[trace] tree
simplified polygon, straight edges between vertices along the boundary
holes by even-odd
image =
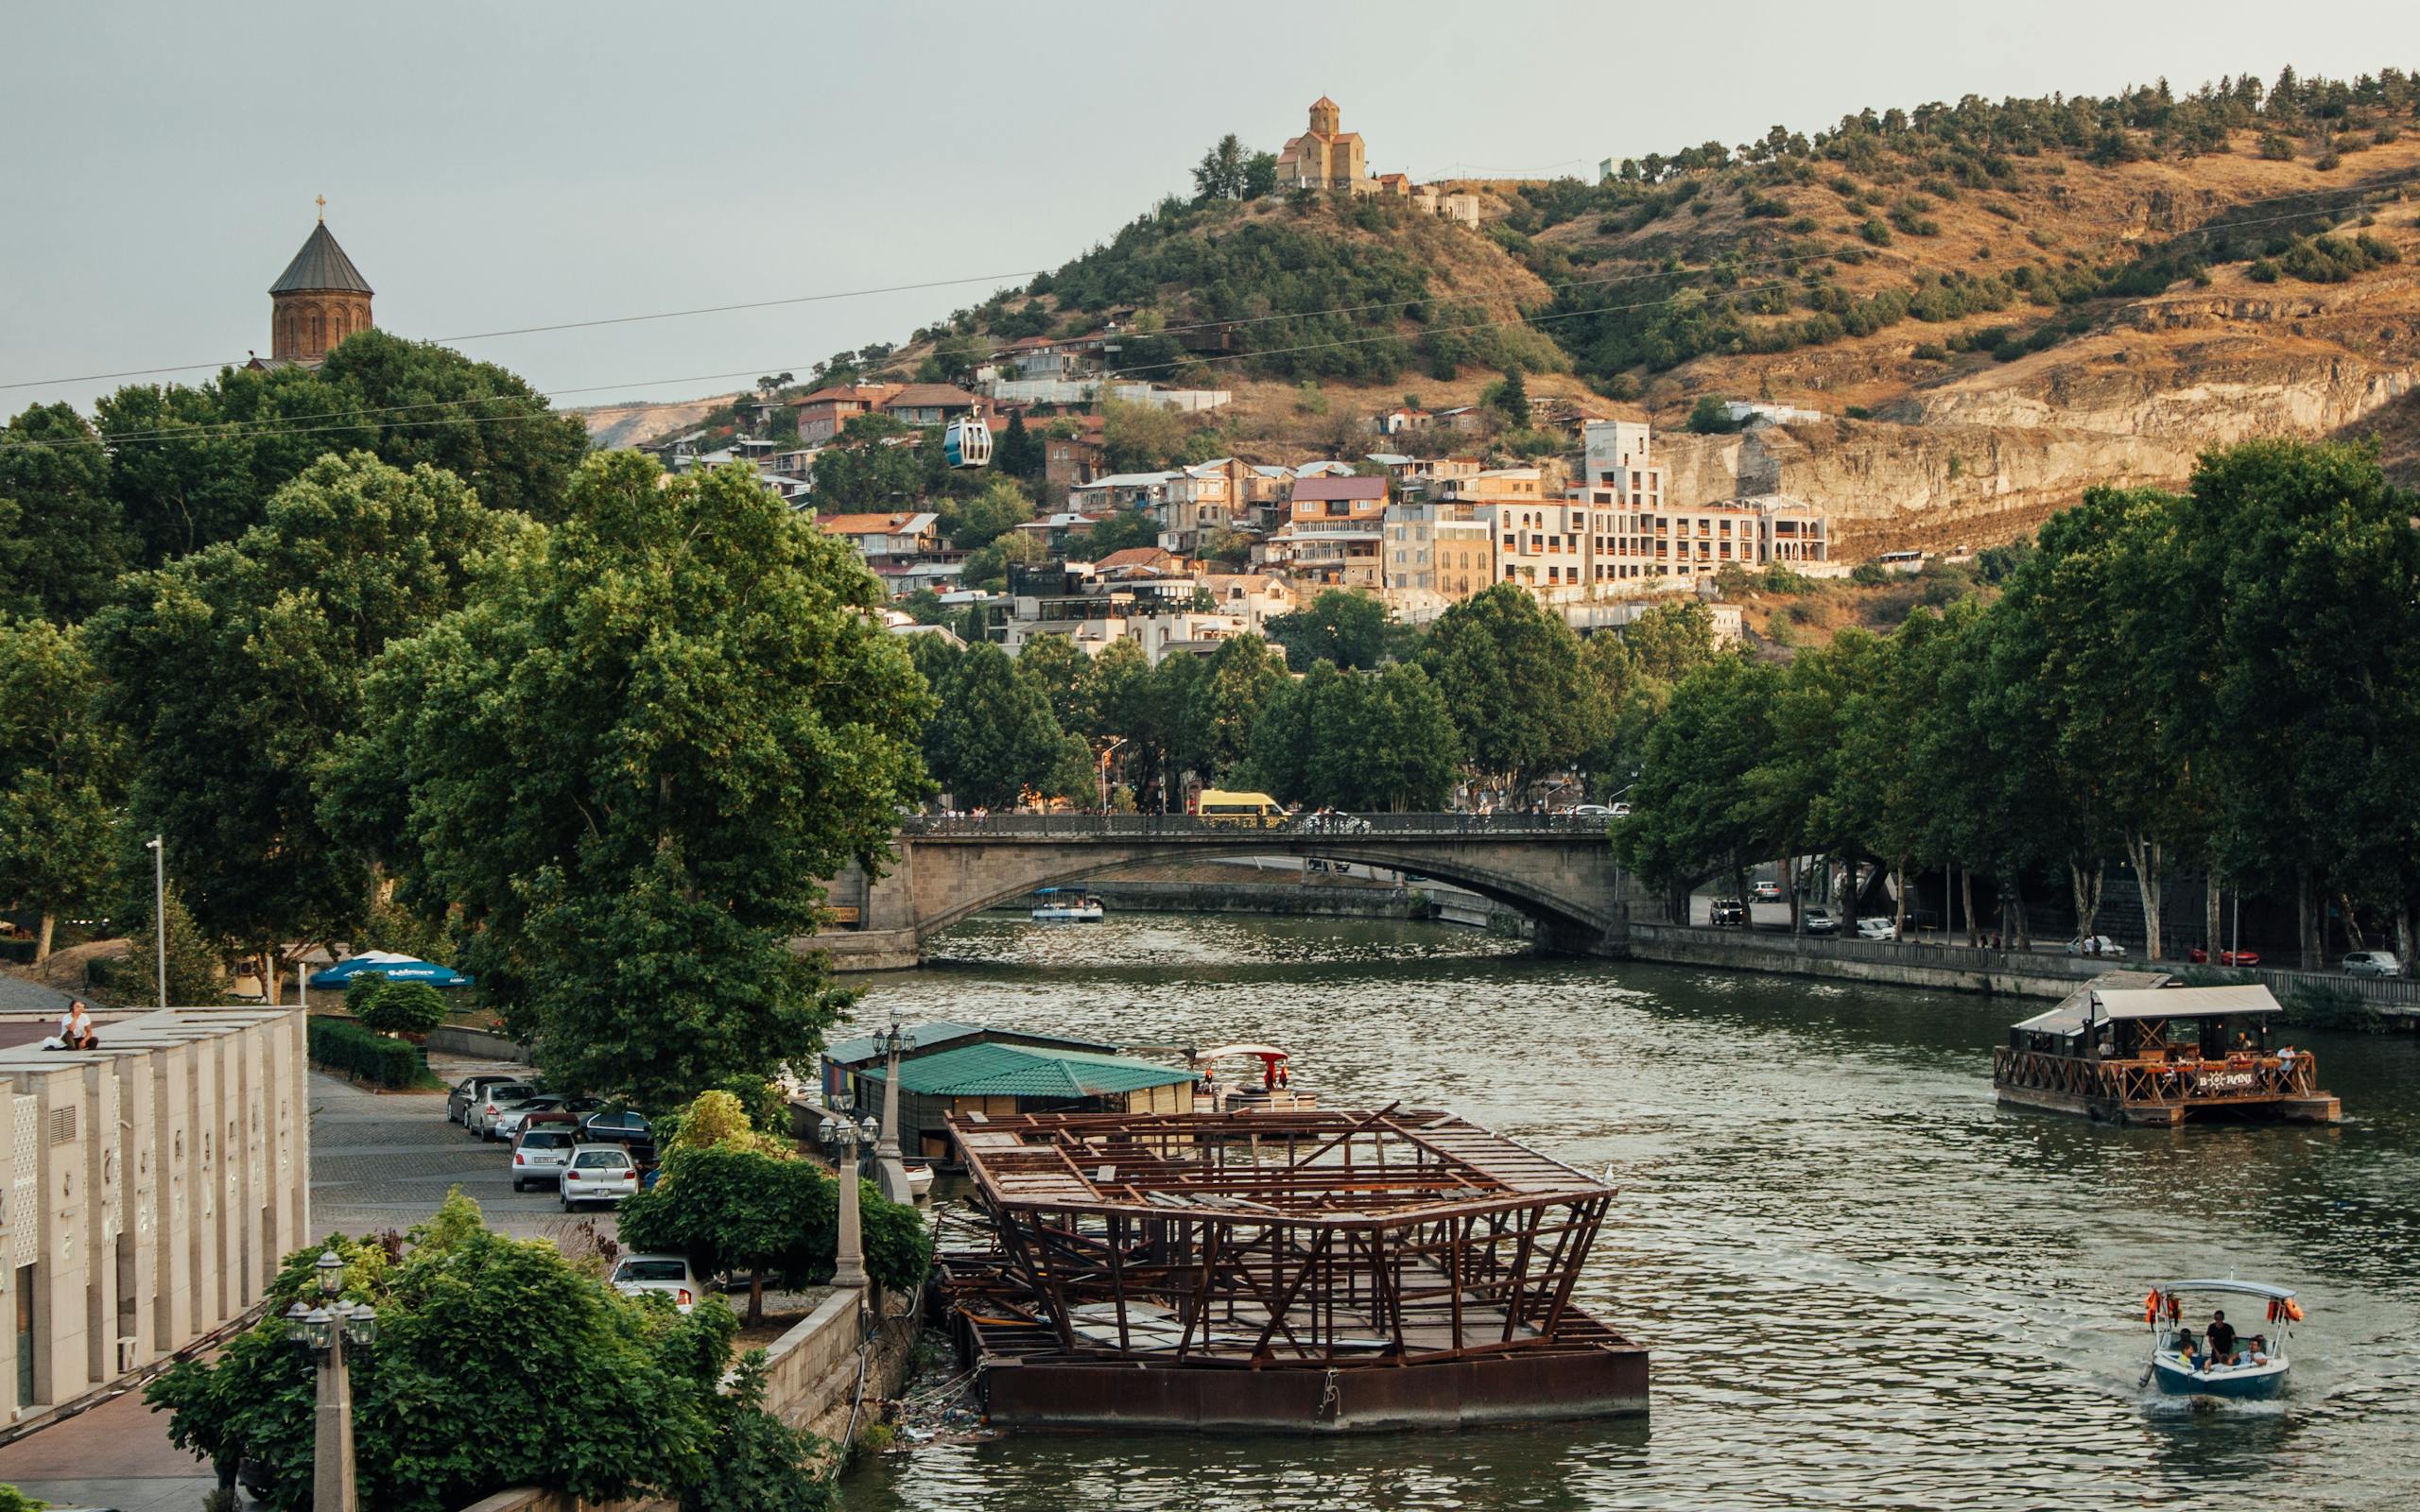
[[[1046,552],[1042,542],[1030,533],[1011,530],[1002,534],[984,546],[969,554],[964,560],[960,576],[961,586],[999,592],[1005,588],[1009,569],[1012,565],[1035,565],[1046,559]]]
[[[1318,662],[1327,661],[1341,668],[1374,669],[1393,653],[1398,636],[1386,605],[1375,596],[1349,590],[1325,589],[1307,606],[1270,619],[1265,626],[1269,638],[1283,647],[1289,669],[1305,672]]]
[[[1184,447],[1188,426],[1184,417],[1173,408],[1112,399],[1102,403],[1104,456],[1111,470],[1117,472],[1162,471],[1174,466]]]
[[[368,449],[392,467],[407,471],[424,463],[462,478],[489,508],[516,511],[545,523],[561,519],[574,472],[590,451],[587,431],[579,415],[553,413],[545,399],[514,373],[497,365],[475,361],[434,343],[411,341],[374,329],[354,335],[333,350],[316,374],[322,388],[356,403],[369,427]]]
[[[1322,661],[1306,676],[1277,690],[1253,733],[1247,779],[1286,801],[1355,810],[1429,811],[1442,808],[1452,791],[1460,756],[1456,731],[1443,697],[1420,667],[1395,663],[1379,672],[1346,671]]]
[[[164,889],[167,949],[165,953],[167,1003],[172,1005],[213,1005],[225,1000],[224,953],[196,922],[174,884]],[[129,934],[130,953],[119,960],[111,983],[119,997],[129,1000],[150,998],[158,989],[156,976],[160,960],[158,939],[147,890],[140,923]]]
[[[1159,526],[1151,515],[1136,509],[1119,509],[1097,524],[1081,537],[1083,552],[1095,560],[1119,550],[1156,545]]]
[[[969,647],[938,692],[941,705],[926,734],[926,758],[934,777],[959,806],[996,808],[1014,805],[1027,791],[1047,791],[1046,784],[1063,784],[1067,736],[1053,714],[1047,694],[1037,678],[987,641]],[[1089,780],[1080,780],[1077,796],[1089,789]],[[1079,757],[1079,770],[1089,764]]]
[[[821,533],[739,469],[668,479],[634,453],[594,457],[574,480],[568,518],[491,569],[464,608],[382,657],[370,681],[359,734],[345,742],[343,792],[399,837],[397,867],[459,908],[469,964],[555,1082],[670,1107],[729,1074],[767,1074],[813,1052],[833,1011],[821,962],[790,947],[818,927],[823,878],[885,853],[901,806],[927,790],[916,741],[932,704],[903,645],[880,626],[881,590],[848,544]]]
[[[62,404],[28,408],[0,432],[0,614],[45,618],[61,625],[77,623],[105,602],[116,577],[132,564],[134,542],[124,524],[122,506],[108,490],[109,459],[98,436],[71,406]]]
[[[1693,596],[1659,603],[1648,609],[1621,631],[1620,640],[1636,657],[1641,675],[1667,682],[1676,682],[1716,655],[1716,645],[1712,611],[1706,604]]]
[[[103,709],[129,731],[136,755],[129,815],[137,833],[164,834],[175,872],[202,929],[262,959],[297,942],[340,938],[361,922],[372,885],[360,816],[321,810],[320,782],[339,734],[366,722],[361,679],[383,647],[415,634],[461,603],[475,559],[527,523],[485,508],[457,477],[424,465],[406,473],[361,452],[317,461],[272,498],[264,520],[238,538],[124,580],[116,602],[89,624],[92,655],[105,675]]]
[[[39,619],[21,621],[0,614],[0,900],[41,915],[34,957],[37,964],[49,956],[60,913],[90,907],[99,901],[109,873],[117,809],[123,792],[124,750],[120,731],[97,718],[95,696],[97,675],[78,635]]]
[[[1735,433],[1742,428],[1742,422],[1732,418],[1724,408],[1724,401],[1715,395],[1701,395],[1696,401],[1686,421],[1686,427],[1692,434],[1708,435]]]
[[[425,1034],[443,1022],[449,1010],[442,993],[425,982],[388,982],[384,983],[367,998],[354,1015],[368,1027],[381,1034],[403,1035]]]
[[[1507,369],[1500,383],[1491,387],[1485,401],[1488,407],[1496,411],[1510,426],[1518,429],[1529,427],[1531,416],[1531,408],[1526,390],[1525,375],[1521,368],[1516,365]]]
[[[1245,163],[1243,198],[1257,199],[1273,194],[1277,186],[1277,156],[1271,152],[1260,151],[1253,154]]]
[[[1236,133],[1228,133],[1215,143],[1192,173],[1196,188],[1196,202],[1246,198],[1250,175],[1250,162]]]
[[[1024,410],[1012,411],[994,454],[994,465],[999,472],[1026,483],[1029,487],[1038,487],[1044,480],[1046,470],[1046,453],[1040,441],[1031,436],[1026,424]]]
[[[1773,666],[1722,657],[1696,670],[1674,690],[1669,708],[1646,737],[1640,776],[1633,789],[1634,811],[1614,833],[1615,852],[1642,879],[1664,891],[1676,916],[1682,916],[1689,887],[1707,876],[1726,871],[1737,878],[1746,868],[1773,854],[1764,811],[1752,787],[1752,776],[1772,737],[1769,717],[1780,675]]]
[[[1441,692],[1461,730],[1465,759],[1518,795],[1544,774],[1573,765],[1587,749],[1603,718],[1592,681],[1582,672],[1577,638],[1559,617],[1548,614],[1530,593],[1515,584],[1497,584],[1449,609],[1431,628],[1419,659]]]
[[[946,471],[937,435],[899,444],[897,438],[908,435],[906,425],[883,416],[856,416],[849,421],[839,444],[826,447],[816,458],[812,501],[819,511],[829,514],[858,510],[873,511],[897,508],[937,490]]]
[[[625,1298],[544,1241],[521,1241],[493,1232],[458,1190],[394,1263],[378,1245],[333,1235],[345,1298],[376,1307],[377,1338],[350,1353],[362,1504],[378,1512],[441,1512],[527,1484],[596,1502],[669,1495],[688,1505],[735,1483],[773,1486],[779,1505],[821,1505],[797,1436],[763,1421],[761,1383],[743,1373],[732,1397],[717,1400],[738,1323],[719,1298],[706,1297],[685,1317],[657,1298]],[[300,1300],[317,1304],[315,1245],[287,1257],[268,1290],[267,1318],[211,1359],[181,1362],[146,1388],[150,1406],[170,1413],[170,1438],[214,1459],[225,1477],[243,1459],[268,1482],[268,1505],[287,1512],[309,1503],[315,1400],[313,1362],[285,1339],[285,1311]],[[493,1403],[509,1397],[516,1410],[499,1418]]]
[[[1288,682],[1284,663],[1258,635],[1246,634],[1224,641],[1210,661],[1205,710],[1204,770],[1211,775],[1222,774],[1245,762],[1250,753],[1253,731],[1272,695]]]
[[[1017,659],[1020,670],[1036,680],[1049,701],[1052,714],[1064,731],[1088,738],[1101,733],[1087,696],[1091,659],[1065,635],[1054,633],[1035,636],[1026,642]]]
[[[971,551],[986,545],[1034,516],[1035,505],[1021,484],[1011,477],[994,477],[982,493],[958,507],[954,519],[942,524],[955,547]]]

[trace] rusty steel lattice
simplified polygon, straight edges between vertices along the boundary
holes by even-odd
[[[1391,1107],[1375,1112],[1309,1109],[1214,1114],[1048,1114],[953,1118],[949,1126],[989,1220],[987,1246],[944,1257],[949,1292],[977,1354],[1035,1360],[1125,1362],[1167,1367],[1350,1370],[1634,1348],[1572,1304],[1573,1288],[1616,1193],[1607,1183],[1450,1114]]]

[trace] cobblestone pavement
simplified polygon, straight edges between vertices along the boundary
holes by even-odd
[[[315,1072],[309,1077],[312,1140],[312,1226],[315,1235],[336,1230],[357,1234],[406,1229],[428,1216],[456,1185],[479,1204],[491,1228],[524,1237],[549,1237],[569,1250],[581,1248],[591,1233],[609,1238],[615,1234],[613,1213],[599,1209],[566,1216],[552,1187],[512,1192],[509,1145],[479,1140],[447,1119],[443,1093],[383,1093]],[[473,1072],[527,1068],[432,1055],[431,1067],[448,1086]]]

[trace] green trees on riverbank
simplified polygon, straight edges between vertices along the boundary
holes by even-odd
[[[2171,874],[2187,866],[2210,877],[2202,938],[2217,939],[2217,886],[2298,900],[2305,959],[2320,956],[2322,918],[2331,905],[2384,922],[2408,958],[2420,890],[2420,564],[2411,497],[2389,487],[2372,452],[2345,445],[2256,442],[2208,454],[2184,494],[2100,489],[2050,521],[1996,603],[1919,611],[1889,638],[1849,632],[1781,667],[1716,662],[1683,679],[1646,740],[1634,817],[1616,833],[1625,862],[1669,890],[1762,861],[1817,853],[1876,859],[1896,872],[1954,867],[1998,880],[2010,935],[2024,934],[2021,877],[2044,869],[2063,877],[2082,933],[2093,933],[2110,858],[2118,857],[2138,894],[2155,955],[2184,943],[2162,938],[2158,918]]]

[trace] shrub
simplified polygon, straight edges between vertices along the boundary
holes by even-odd
[[[2258,152],[2261,158],[2273,161],[2291,161],[2295,155],[2292,142],[2284,135],[2273,131],[2263,133],[2259,140]]]
[[[1703,395],[1695,402],[1687,421],[1687,428],[1691,433],[1704,435],[1734,433],[1742,428],[1740,422],[1730,418],[1725,412],[1722,399],[1713,395]]]
[[[372,1030],[388,1035],[426,1034],[443,1022],[449,1010],[441,991],[424,982],[389,982],[370,995],[354,1015]]]
[[[2279,278],[2279,266],[2273,260],[2264,257],[2255,261],[2247,267],[2247,276],[2254,282],[2265,284],[2274,283]]]
[[[344,992],[344,1000],[346,1012],[356,1019],[362,1019],[372,999],[389,984],[389,979],[385,973],[377,971],[363,971],[353,976],[347,981]]]
[[[315,1017],[308,1020],[308,1054],[314,1063],[389,1089],[406,1089],[434,1083],[416,1046],[373,1033],[366,1027],[347,1020]]]
[[[2331,984],[2309,984],[2294,988],[2284,1004],[2286,1021],[2299,1026],[2333,1029],[2375,1029],[2383,1022],[2377,1009],[2356,992]]]
[[[1945,361],[1949,355],[1947,352],[1939,342],[1924,342],[1916,345],[1911,354],[1918,360]]]
[[[1879,218],[1869,216],[1858,228],[1858,232],[1865,241],[1876,246],[1889,246],[1892,240],[1891,229]]]

